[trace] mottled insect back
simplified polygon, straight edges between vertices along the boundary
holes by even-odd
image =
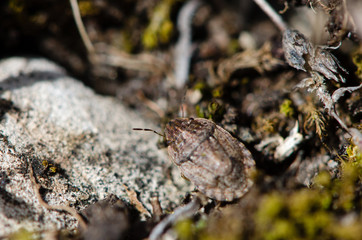
[[[172,160],[179,168],[184,176],[192,182],[202,193],[211,198],[221,201],[231,201],[242,196],[249,190],[253,183],[249,176],[256,165],[255,164],[251,154],[241,142],[231,136],[231,134],[210,120],[198,118],[179,118],[170,121],[166,126],[165,132],[165,136],[168,146],[168,152]]]

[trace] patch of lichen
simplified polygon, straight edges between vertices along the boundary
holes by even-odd
[[[156,47],[161,43],[162,44],[168,43],[171,38],[172,33],[174,29],[173,23],[171,19],[170,19],[172,7],[177,0],[163,0],[155,7],[153,12],[149,23],[143,34],[142,39],[143,46],[147,49],[152,49]]]
[[[240,209],[240,207],[234,206],[234,211],[229,212],[225,212],[220,216],[210,216],[206,222],[206,226],[197,229],[190,220],[185,225],[183,222],[183,228],[176,227],[176,232],[187,237],[179,239],[241,239],[245,237],[249,239],[346,239],[355,240],[360,239],[360,234],[362,231],[362,216],[361,212],[362,206],[361,185],[362,187],[362,155],[360,150],[356,146],[352,145],[347,148],[345,155],[340,157],[340,172],[339,177],[332,178],[330,173],[326,171],[320,172],[314,179],[313,185],[309,188],[304,188],[293,190],[273,190],[258,196],[260,200],[256,205],[255,211],[248,214],[246,209]],[[253,224],[245,224],[247,222]]]

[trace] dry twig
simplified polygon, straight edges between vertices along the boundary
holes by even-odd
[[[165,111],[160,108],[158,104],[153,101],[152,101],[146,97],[142,91],[138,91],[137,94],[137,98],[144,103],[147,107],[158,115],[160,119],[164,118],[165,116]]]
[[[70,214],[75,218],[76,218],[84,231],[87,227],[87,224],[83,218],[75,209],[68,206],[58,205],[50,205],[44,201],[39,191],[40,189],[40,185],[36,182],[36,178],[34,172],[33,173],[33,168],[31,163],[29,163],[29,170],[30,174],[29,174],[33,187],[34,192],[40,204],[44,207],[49,210],[64,211]]]
[[[150,199],[151,206],[152,204],[153,216],[154,218],[159,220],[163,214],[163,211],[161,206],[159,200],[158,196],[155,196]]]
[[[135,207],[142,215],[150,217],[152,215],[149,212],[138,199],[137,197],[137,193],[133,190],[131,188],[131,190],[124,184],[122,184],[123,186],[126,190],[128,196],[130,200],[130,203],[135,206]]]

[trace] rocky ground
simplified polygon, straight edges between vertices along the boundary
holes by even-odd
[[[132,131],[133,127],[157,127],[110,97],[99,96],[78,81],[68,76],[62,68],[44,59],[36,58],[17,58],[3,59],[0,64],[1,80],[1,107],[2,111],[1,134],[1,217],[0,225],[2,235],[7,235],[24,228],[30,231],[39,231],[77,228],[77,220],[67,211],[57,210],[57,207],[48,208],[48,206],[66,206],[81,211],[86,207],[113,194],[125,202],[130,202],[130,195],[127,191],[137,191],[138,198],[142,202],[144,216],[150,217],[151,207],[149,199],[157,195],[163,209],[171,209],[179,205],[185,192],[193,189],[184,181],[180,181],[179,174],[174,175],[173,168],[164,151],[157,149],[157,135],[143,133]],[[40,202],[45,200],[46,206]]]
[[[149,0],[129,1],[88,0],[56,2],[9,0],[0,3],[0,96],[0,238],[21,239],[321,239],[359,239],[362,231],[362,124],[361,80],[362,76],[362,6],[359,0],[277,1],[252,0],[248,1]],[[193,183],[183,178],[179,169],[169,160],[162,135],[167,122],[179,116],[210,119],[244,144],[251,153],[257,169],[247,179],[255,183],[244,196],[237,200],[220,202],[208,198],[196,190]],[[150,132],[131,130],[134,128],[145,128],[157,131],[159,135]]]

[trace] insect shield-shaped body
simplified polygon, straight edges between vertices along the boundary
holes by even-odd
[[[228,132],[211,121],[206,119],[196,118],[179,118],[170,121],[166,126],[165,132],[165,136],[168,146],[168,152],[172,160],[180,169],[183,175],[193,183],[202,193],[211,198],[221,201],[231,201],[242,196],[249,190],[253,183],[250,177],[250,173],[255,168],[255,164],[251,154],[242,143],[237,140]]]

